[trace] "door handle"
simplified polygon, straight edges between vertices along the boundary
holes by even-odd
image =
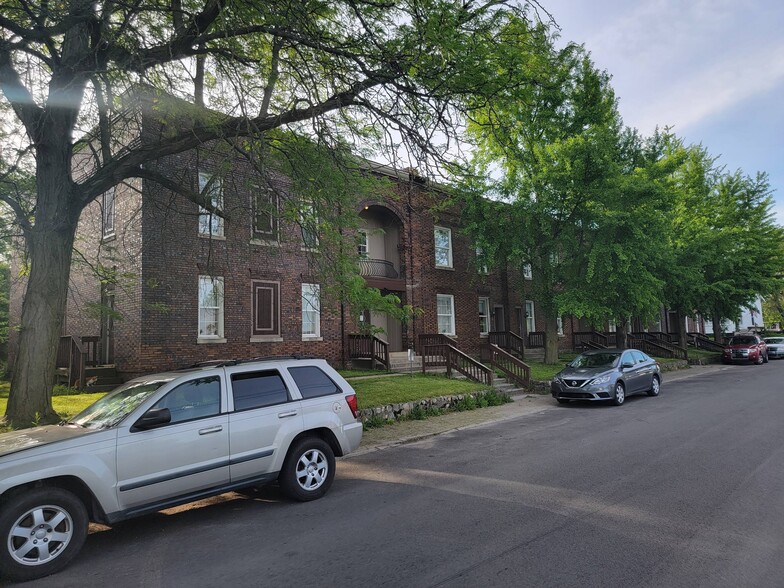
[[[218,425],[218,426],[209,427],[207,428],[201,429],[198,431],[199,435],[204,435],[212,433],[214,433],[222,431],[222,426]]]
[[[286,418],[294,416],[296,416],[297,412],[298,411],[292,411],[288,412],[278,413],[278,417],[281,418]]]

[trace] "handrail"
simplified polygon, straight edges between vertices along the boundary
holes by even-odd
[[[687,351],[679,347],[672,345],[666,345],[661,341],[646,340],[641,338],[630,336],[628,339],[628,344],[630,348],[636,349],[655,356],[679,359],[688,360]]]
[[[81,342],[86,355],[86,366],[96,366],[109,360],[107,358],[101,358],[101,348],[100,344],[101,340],[101,336],[81,336]]]
[[[482,357],[483,361],[489,361],[491,366],[500,370],[510,379],[514,381],[519,387],[527,387],[530,383],[530,367],[524,362],[492,343],[489,343],[481,346]]]
[[[420,346],[420,351],[422,358],[422,370],[424,374],[429,367],[445,367],[448,378],[452,376],[452,370],[457,371],[469,379],[491,386],[494,371],[450,344],[440,343]]]
[[[348,339],[349,359],[369,359],[373,362],[373,366],[377,362],[383,366],[386,370],[390,370],[389,344],[375,335],[349,334]]]
[[[506,351],[516,356],[520,359],[524,359],[525,355],[525,346],[523,337],[511,331],[494,331],[488,333],[488,343],[497,346]]]
[[[541,348],[545,347],[546,332],[533,331],[528,333],[528,348]]]
[[[723,352],[724,348],[722,344],[710,339],[701,333],[691,332],[686,334],[693,339],[690,341],[696,348],[711,351]]]
[[[67,385],[82,390],[85,388],[85,360],[86,354],[82,347],[78,338],[71,336],[61,336],[59,341],[55,367],[65,369],[67,374]]]
[[[574,332],[572,336],[573,342],[573,349],[577,349],[582,347],[595,348],[608,348],[608,339],[606,335],[595,331],[585,331],[583,332]]]

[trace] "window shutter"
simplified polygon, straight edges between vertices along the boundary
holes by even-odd
[[[279,297],[279,282],[252,281],[253,303],[253,315],[252,336],[280,336],[280,319],[279,314],[280,310]]]

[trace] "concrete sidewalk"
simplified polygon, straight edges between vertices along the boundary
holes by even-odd
[[[548,394],[524,394],[513,397],[513,402],[505,405],[451,413],[422,420],[406,420],[365,431],[360,448],[348,457],[379,450],[456,430],[470,428],[492,422],[515,418],[528,414],[532,414],[556,406],[555,400]],[[663,390],[666,394],[667,383],[726,370],[728,366],[716,364],[703,366],[693,366],[681,370],[662,373]]]

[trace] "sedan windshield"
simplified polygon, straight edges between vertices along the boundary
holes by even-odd
[[[172,379],[137,382],[131,382],[113,391],[91,405],[68,422],[68,424],[75,424],[87,428],[106,428],[114,426],[134,410],[160,387]]]
[[[767,338],[765,339],[766,343],[775,344],[780,344],[784,343],[784,337],[770,337],[772,338]]]
[[[568,366],[575,368],[590,367],[614,367],[621,353],[605,352],[607,353],[586,354],[582,354],[576,357]]]

